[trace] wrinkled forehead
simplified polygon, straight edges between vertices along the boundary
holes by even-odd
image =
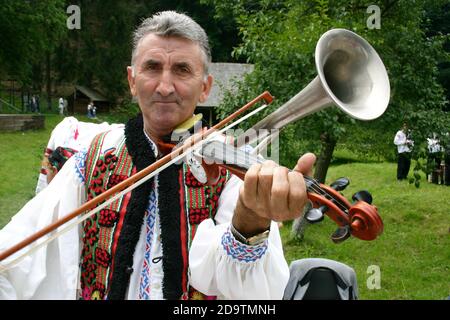
[[[198,43],[192,41],[181,37],[173,36],[161,36],[154,34],[148,34],[140,40],[137,46],[133,61],[133,64],[139,64],[150,58],[154,58],[158,56],[163,57],[182,58],[191,60],[191,62],[202,64],[204,65],[206,60],[206,56]]]

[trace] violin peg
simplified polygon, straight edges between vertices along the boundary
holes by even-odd
[[[345,189],[350,183],[349,179],[344,177],[342,177],[338,179],[337,180],[330,184],[330,187],[337,191],[341,191]]]
[[[335,243],[340,243],[344,241],[351,236],[350,228],[347,224],[346,226],[339,227],[331,236],[331,240]]]
[[[327,209],[327,207],[325,206],[323,206],[319,208],[313,208],[309,210],[305,213],[305,219],[310,223],[316,223],[322,221],[324,218],[324,213]]]
[[[371,204],[373,199],[372,198],[371,194],[366,190],[362,190],[356,193],[352,196],[352,200],[355,202],[359,201],[363,201],[369,204]]]

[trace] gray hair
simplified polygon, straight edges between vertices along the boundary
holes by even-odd
[[[134,70],[134,65],[137,52],[137,48],[141,40],[148,34],[153,34],[165,37],[174,36],[189,40],[199,45],[204,55],[204,72],[206,76],[208,73],[208,67],[211,60],[211,51],[209,45],[208,38],[205,31],[200,25],[187,15],[178,13],[174,11],[164,11],[156,14],[149,18],[145,19],[133,34],[133,43],[132,58],[131,62]]]

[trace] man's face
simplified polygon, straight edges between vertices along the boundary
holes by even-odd
[[[149,34],[142,39],[137,48],[134,64],[135,73],[133,78],[132,68],[128,66],[128,79],[131,92],[137,99],[144,118],[144,125],[146,132],[154,138],[158,138],[171,133],[175,127],[192,116],[198,102],[204,102],[207,98],[212,85],[212,76],[204,77],[203,54],[199,45],[191,41],[176,37],[165,37]]]

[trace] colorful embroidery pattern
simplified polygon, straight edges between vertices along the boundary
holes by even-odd
[[[190,171],[189,167],[184,163],[183,168],[185,191],[184,195],[185,203],[185,209],[188,216],[188,243],[183,244],[188,252],[195,234],[197,227],[203,220],[215,217],[217,210],[219,197],[226,183],[230,177],[230,173],[224,169],[220,169],[220,176],[216,184],[212,186],[204,185],[197,180]],[[188,290],[183,295],[182,299],[205,300],[209,300],[217,298],[213,296],[207,296],[201,293],[189,286]]]
[[[150,193],[149,204],[148,208],[145,213],[146,229],[146,233],[145,252],[142,270],[140,280],[139,299],[146,300],[150,300],[150,290],[151,276],[150,267],[152,262],[151,259],[151,252],[155,221],[157,212],[158,212],[157,207],[158,206],[157,199],[157,187],[156,189],[154,181],[152,185],[152,190]]]
[[[58,172],[62,168],[66,161],[74,155],[74,154],[78,152],[77,150],[71,148],[63,147],[58,147],[48,155],[48,160],[51,165],[57,168]]]
[[[249,263],[250,262],[255,262],[263,256],[267,250],[268,244],[267,240],[260,244],[259,245],[251,246],[244,244],[236,240],[229,229],[223,235],[221,243],[227,255],[238,261]]]
[[[81,287],[81,299],[89,300],[94,299],[104,299],[106,295],[106,291],[113,261],[112,259],[115,246],[122,223],[125,208],[121,206],[123,199],[129,197],[129,194],[124,197],[116,201],[85,221],[83,227],[84,232],[83,239],[83,246],[81,254],[81,277],[80,281]],[[99,195],[108,189],[113,187],[131,175],[132,169],[131,160],[126,151],[123,143],[118,146],[117,150],[113,148],[101,153],[101,150],[106,133],[97,136],[87,154],[84,171],[87,196],[89,200]]]
[[[185,177],[185,184],[187,188],[186,204],[188,205],[189,219],[189,223],[191,226],[195,226],[202,222],[203,220],[214,217],[216,213],[218,205],[218,200],[226,182],[229,178],[229,173],[224,168],[220,169],[220,176],[217,183],[213,186],[205,185],[199,182],[190,171],[189,167],[185,165],[184,167]],[[193,239],[194,234],[192,234],[190,239]]]
[[[81,182],[85,183],[85,162],[87,151],[85,150],[83,150],[78,152],[74,154],[75,162],[75,170]]]
[[[106,299],[108,286],[113,270],[115,250],[129,199],[129,193],[84,222],[83,246],[81,256],[81,294],[80,299]],[[88,200],[92,199],[135,173],[135,168],[132,164],[124,143],[120,143],[116,148],[101,152],[105,134],[101,134],[95,138],[89,151],[82,156],[83,161],[78,172],[85,180]],[[188,232],[183,244],[186,253],[194,236],[197,225],[207,218],[213,218],[217,210],[219,197],[230,175],[226,170],[221,170],[220,178],[217,184],[213,186],[206,186],[196,181],[185,164],[179,176],[182,186],[180,194],[180,202],[182,198],[185,205],[184,213],[186,222],[184,229]],[[153,232],[157,211],[157,205],[158,196],[156,186],[150,194],[148,209],[146,215],[146,249],[140,282],[139,297],[143,299],[150,299],[151,267],[151,249],[154,236]],[[192,299],[210,299],[215,297],[208,297],[188,287],[186,297]]]

